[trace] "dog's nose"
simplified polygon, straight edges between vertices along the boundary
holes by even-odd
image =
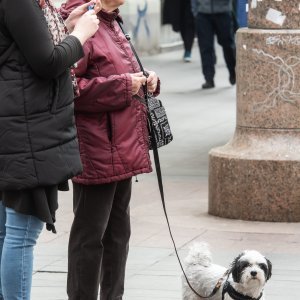
[[[255,277],[257,275],[257,271],[251,271],[250,273],[252,277]]]

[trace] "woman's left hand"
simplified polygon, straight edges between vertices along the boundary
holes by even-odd
[[[93,1],[88,1],[88,2],[84,4],[79,6],[72,11],[69,16],[65,21],[66,26],[70,34],[73,31],[76,24],[78,20],[83,14],[87,12],[89,6],[93,5],[95,7],[93,8],[96,14],[102,9],[102,5],[101,0],[91,0]]]
[[[158,77],[154,71],[148,71],[147,69],[147,73],[150,75],[147,77],[147,82],[148,92],[152,93],[156,91],[158,82]]]

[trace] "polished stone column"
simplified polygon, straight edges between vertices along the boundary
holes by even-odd
[[[249,4],[249,28],[241,29],[237,32],[237,123],[233,138],[225,146],[212,149],[209,154],[209,213],[216,216],[246,220],[286,222],[300,222],[300,29],[300,1],[296,0],[251,0]]]

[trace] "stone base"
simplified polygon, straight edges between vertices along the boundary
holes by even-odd
[[[227,218],[257,221],[292,222],[300,222],[300,130],[268,130],[249,128],[240,128],[238,127],[232,140],[226,145],[222,147],[211,149],[209,159],[209,213],[216,216]]]

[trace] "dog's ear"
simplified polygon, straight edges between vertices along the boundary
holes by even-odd
[[[242,252],[238,257],[237,256],[231,264],[231,267],[230,272],[232,275],[233,281],[236,282],[240,282],[240,280],[241,274],[239,261],[243,254]]]
[[[265,258],[267,262],[268,267],[268,271],[266,280],[269,280],[271,278],[272,274],[272,264],[270,260],[266,258]]]

